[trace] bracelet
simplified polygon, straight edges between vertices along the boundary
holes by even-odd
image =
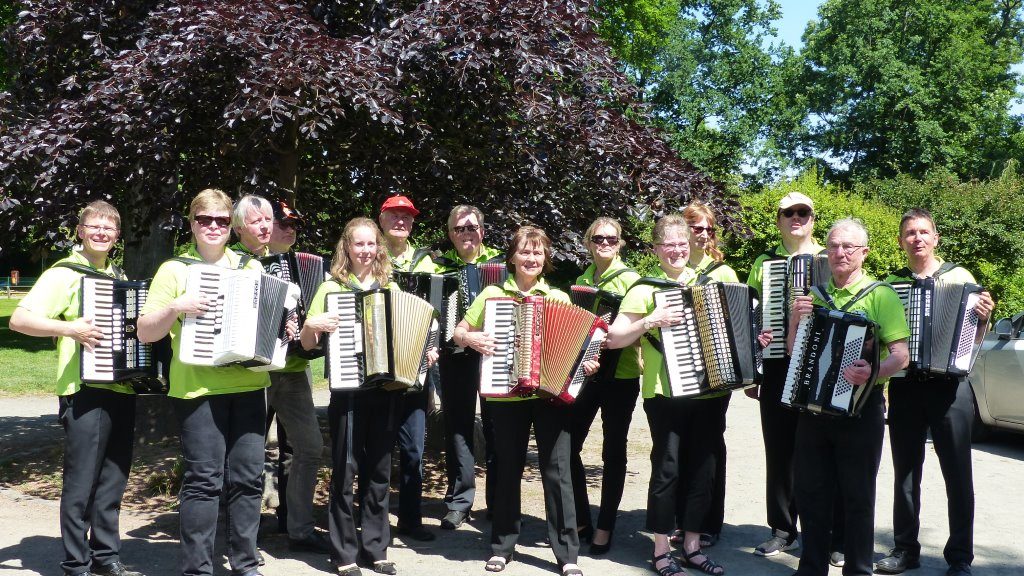
[[[647,317],[644,317],[643,322],[643,328],[645,332],[650,330],[653,326],[653,325]]]

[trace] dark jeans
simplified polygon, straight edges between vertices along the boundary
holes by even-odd
[[[222,493],[226,502],[227,554],[232,572],[242,574],[257,569],[256,538],[260,522],[264,455],[266,406],[264,389],[242,393],[211,395],[193,399],[172,399],[181,430],[181,442],[185,467],[180,497],[179,519],[182,556],[181,573],[186,576],[212,574],[214,545]]]
[[[60,525],[65,557],[60,567],[68,575],[87,573],[93,564],[100,566],[119,561],[120,542],[119,529],[119,512],[131,465],[134,437],[136,396],[83,386],[76,394],[59,397],[58,418],[66,434],[60,509]]]
[[[423,470],[422,458],[424,450],[426,413],[429,395],[433,393],[434,383],[438,377],[438,368],[435,364],[427,373],[426,382],[422,391],[408,393],[403,396],[398,434],[400,479],[398,501],[398,522],[400,526],[410,528],[422,526],[422,514],[421,510],[422,496]]]
[[[946,489],[950,533],[944,549],[944,558],[950,565],[959,562],[971,563],[974,557],[973,550],[974,494],[971,455],[971,436],[975,409],[973,393],[967,380],[932,377],[922,381],[907,379],[892,379],[889,386],[889,417],[890,439],[895,475],[894,521],[895,547],[916,555],[920,553],[919,531],[920,527],[920,492],[927,434],[930,429],[934,449],[938,458]]]
[[[468,349],[461,353],[443,352],[439,361],[441,383],[440,387],[445,435],[446,454],[445,459],[447,482],[445,502],[449,511],[471,512],[476,490],[475,481],[474,435],[480,374],[480,354]],[[487,402],[482,402],[481,409],[487,467],[490,472],[494,460],[492,426]],[[492,474],[487,473],[486,505],[491,510],[494,492]]]
[[[795,489],[803,531],[803,546],[798,573],[802,576],[825,576],[828,572],[832,532],[834,496],[837,489],[841,497],[845,517],[844,544],[841,548],[845,554],[844,576],[872,575],[874,539],[874,515],[876,479],[880,462],[884,432],[884,400],[880,389],[876,388],[858,417],[836,418],[805,413],[800,415],[796,438]]]
[[[332,442],[332,471],[329,513],[329,527],[331,547],[331,559],[337,567],[355,563],[361,558],[369,563],[385,560],[390,539],[390,528],[388,516],[391,463],[391,456],[398,429],[397,419],[402,400],[401,391],[366,390],[355,392],[332,392],[328,410]],[[359,474],[359,530],[354,512],[354,481]]]
[[[531,425],[534,429],[543,489],[549,542],[559,566],[577,562],[579,543],[570,468],[569,408],[544,400],[535,399],[520,401],[486,401],[496,430],[501,430],[501,434],[495,436],[495,462],[492,471],[495,477],[496,489],[501,496],[493,499],[491,508],[493,515],[491,542],[493,554],[507,557],[513,553],[521,530],[521,485],[527,454]]]
[[[581,455],[584,444],[597,413],[601,410],[602,426],[602,467],[600,507],[596,527],[608,531],[614,530],[619,505],[622,497],[627,469],[627,437],[632,415],[639,392],[639,378],[625,379],[608,378],[602,380],[596,379],[588,383],[572,405],[571,450],[571,469],[577,521],[581,526],[591,526],[590,504],[587,491],[587,479]]]

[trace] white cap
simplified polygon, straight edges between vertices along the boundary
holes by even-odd
[[[780,199],[778,207],[779,210],[784,210],[794,206],[803,205],[813,210],[814,208],[813,200],[804,194],[797,192],[791,192]]]

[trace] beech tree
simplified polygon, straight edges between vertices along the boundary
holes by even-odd
[[[487,212],[492,243],[523,222],[543,226],[555,240],[557,259],[581,258],[580,235],[593,216],[647,217],[700,198],[714,206],[727,227],[741,232],[738,201],[682,159],[642,119],[649,113],[637,99],[636,88],[618,70],[583,3],[567,0],[433,0],[422,3],[264,0],[75,2],[64,0],[28,1],[4,36],[12,79],[0,99],[0,211],[5,229],[20,236],[42,229],[41,241],[60,247],[75,209],[93,198],[109,198],[124,213],[128,271],[146,275],[166,254],[187,202],[199,189],[213,185],[236,195],[250,192],[289,199],[311,216],[306,245],[330,247],[348,218],[375,211],[384,197],[397,190],[412,196],[421,210],[421,226],[442,226],[449,208],[458,203],[474,203]]]

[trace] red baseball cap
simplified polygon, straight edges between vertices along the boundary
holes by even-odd
[[[383,204],[380,211],[383,212],[394,209],[405,209],[412,213],[413,216],[417,216],[419,212],[415,207],[410,199],[403,195],[397,195],[388,198]]]

